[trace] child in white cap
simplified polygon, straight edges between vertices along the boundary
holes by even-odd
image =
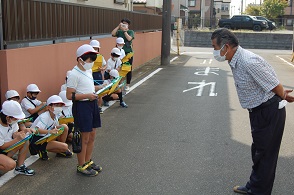
[[[18,102],[20,100],[20,96],[18,92],[15,90],[8,90],[5,95],[7,101],[8,100],[13,100]]]
[[[61,91],[59,94],[59,95],[64,103],[65,104],[62,108],[62,112],[61,113],[58,117],[58,118],[69,117],[73,117],[72,110],[72,103],[73,105],[72,101],[67,99],[66,96],[66,91]],[[68,129],[67,141],[72,141],[72,132],[74,124],[72,123],[67,123]]]
[[[116,47],[120,50],[121,54],[119,58],[122,59],[126,56],[125,52],[123,48],[123,47],[125,44],[124,39],[122,37],[118,37],[116,40]]]
[[[24,97],[21,102],[22,109],[25,115],[25,118],[30,118],[32,117],[34,121],[38,116],[40,114],[47,110],[45,109],[46,103],[41,101],[37,99],[38,94],[41,92],[37,85],[35,84],[29,84],[27,87],[27,96]]]
[[[101,85],[103,83],[104,77],[104,73],[106,69],[106,62],[103,56],[99,53],[100,51],[100,42],[96,40],[91,40],[90,44],[97,53],[97,57],[92,68],[94,83],[94,85]]]
[[[107,62],[107,66],[106,70],[105,79],[109,79],[109,72],[114,69],[119,70],[120,70],[121,65],[122,63],[120,58],[121,54],[121,51],[117,48],[116,47],[111,50],[111,54],[109,55],[111,55]]]
[[[39,154],[40,159],[44,160],[48,160],[47,151],[55,153],[57,157],[63,157],[68,158],[72,156],[72,154],[68,148],[68,146],[65,142],[67,137],[68,132],[68,128],[66,124],[59,125],[57,116],[61,114],[64,103],[61,98],[57,95],[53,95],[48,98],[47,103],[47,111],[38,116],[36,120],[32,124],[31,128],[35,129],[37,134],[32,139],[30,145],[30,151],[32,155]],[[64,127],[63,133],[57,137],[56,142],[55,140],[41,144],[36,145],[35,142],[42,138],[47,134],[56,134],[61,127]]]
[[[27,140],[25,144],[19,146],[12,150],[7,153],[6,154],[3,150],[24,139],[27,133],[32,133],[31,129],[26,129],[26,131],[22,131],[18,132],[19,129],[17,124],[19,119],[23,119],[25,116],[23,112],[19,103],[15,101],[11,100],[12,101],[5,101],[2,106],[2,110],[0,114],[0,153],[6,155],[11,158],[18,151],[18,158],[16,167],[14,171],[16,174],[33,175],[35,174],[35,171],[25,166],[24,162],[29,148],[28,146],[29,144]],[[11,166],[13,163],[7,161]]]
[[[81,152],[77,154],[78,161],[77,172],[86,176],[96,176],[102,169],[100,166],[95,164],[92,160],[92,153],[94,148],[94,144],[96,133],[97,128],[101,127],[101,123],[99,110],[97,102],[98,96],[94,93],[100,88],[94,85],[92,74],[92,68],[98,52],[95,51],[91,45],[86,44],[79,47],[76,53],[77,65],[73,69],[71,74],[68,79],[67,84],[67,94],[66,92],[67,99],[72,100],[72,94],[75,93],[75,101],[73,106],[73,110],[77,110],[74,116],[75,120],[75,124],[79,129],[81,133],[81,138],[82,148]]]
[[[119,100],[120,102],[120,106],[124,108],[127,108],[128,106],[123,100],[122,90],[120,89],[118,89],[118,90],[111,94],[106,95],[102,97],[103,101],[106,106],[110,104],[107,102],[114,100]],[[109,74],[110,74],[110,79],[104,81],[104,84],[107,85],[111,83],[111,80],[116,78],[119,77],[119,73],[116,69],[112,69],[114,70],[111,70]]]

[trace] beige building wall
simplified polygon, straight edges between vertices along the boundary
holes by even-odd
[[[110,8],[114,9],[118,9],[122,10],[131,11],[132,9],[131,0],[127,0],[128,4],[127,5],[123,4],[118,4],[114,3],[114,0],[57,0],[57,1],[70,3],[86,5],[95,6]],[[124,2],[124,0],[120,0],[120,2]]]
[[[22,99],[26,94],[26,90],[27,84],[36,83],[42,92],[39,94],[38,99],[45,101],[50,96],[59,93],[61,85],[64,84],[67,71],[72,69],[76,64],[76,49],[83,44],[87,44],[91,41],[89,40],[75,42],[63,43],[49,45],[30,47],[15,49],[0,50],[0,82],[1,104],[5,99],[5,94],[7,90],[13,89],[19,92]],[[144,33],[136,33],[133,43],[134,53],[133,69],[135,69],[154,58],[160,56],[161,50],[161,31],[156,32]],[[101,53],[104,57],[106,61],[109,59],[111,50],[115,45],[116,37],[107,37],[99,39],[101,46]]]

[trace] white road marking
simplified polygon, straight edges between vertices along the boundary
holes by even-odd
[[[294,67],[294,65],[283,58],[279,56],[275,56],[277,57],[284,62],[293,67]]]
[[[14,170],[11,170],[0,177],[0,187],[1,187],[7,182],[11,179],[15,177],[17,174],[14,173]],[[28,166],[29,166],[35,162],[39,159],[38,155],[33,155],[35,156],[31,156],[25,160],[25,165]]]

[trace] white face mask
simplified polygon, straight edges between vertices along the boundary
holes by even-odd
[[[118,49],[122,49],[124,47],[122,46],[117,46]]]
[[[85,65],[84,63],[83,67],[85,70],[89,70],[92,69],[92,68],[94,64],[94,62],[90,63],[85,62]]]
[[[56,115],[59,115],[62,111],[63,110],[62,107],[54,107],[54,111],[52,112]]]
[[[222,62],[226,60],[226,57],[227,51],[224,56],[221,56],[220,52],[223,48],[225,45],[223,45],[220,50],[213,50],[213,54],[215,59],[220,62]]]

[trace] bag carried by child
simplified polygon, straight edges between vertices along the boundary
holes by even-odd
[[[74,125],[73,131],[72,144],[72,151],[75,153],[80,153],[82,149],[82,137],[81,133],[77,124],[77,107],[75,99],[75,93],[73,92],[72,94],[73,108]]]

